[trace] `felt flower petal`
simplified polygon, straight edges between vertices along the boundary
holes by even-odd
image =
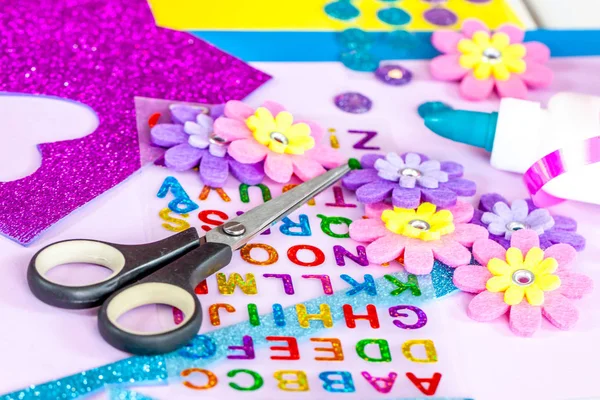
[[[358,201],[362,203],[368,204],[381,202],[387,198],[397,184],[389,181],[381,180],[369,183],[362,186],[356,190],[356,196]]]
[[[241,163],[229,156],[226,157],[229,163],[231,175],[241,182],[250,185],[254,185],[262,182],[265,176],[263,162],[248,164]]]
[[[501,97],[508,97],[522,99],[526,99],[528,91],[527,87],[524,82],[524,80],[520,76],[515,74],[511,74],[508,80],[496,80],[496,86],[498,93]]]
[[[375,218],[380,219],[382,214],[385,210],[392,210],[393,206],[384,202],[379,202],[381,203],[366,204],[365,207],[365,215],[369,218]]]
[[[469,100],[475,101],[479,101],[488,98],[492,92],[494,87],[494,79],[489,79],[481,80],[477,79],[471,74],[465,77],[462,81],[459,88],[461,95],[465,98]]]
[[[457,81],[463,78],[470,70],[462,67],[459,62],[460,55],[456,54],[449,54],[436,57],[429,63],[431,75],[436,79],[444,81]]]
[[[269,152],[266,157],[264,166],[265,174],[274,181],[281,183],[285,183],[289,182],[291,178],[294,171],[293,168],[292,161],[288,155],[271,152]]]
[[[440,167],[441,171],[443,171],[447,173],[449,178],[457,178],[462,177],[463,173],[463,167],[461,164],[451,161],[443,161],[440,163]]]
[[[457,47],[459,41],[465,37],[461,34],[451,30],[442,29],[432,32],[431,43],[436,49],[442,53],[451,54],[455,54],[458,52]]]
[[[520,249],[523,254],[526,254],[531,248],[535,247],[539,247],[539,238],[537,234],[533,231],[528,229],[522,229],[514,232],[511,238],[511,246]]]
[[[554,229],[565,231],[575,232],[577,229],[577,221],[572,218],[564,216],[553,215],[554,223]]]
[[[506,250],[499,244],[492,240],[486,239],[481,239],[474,242],[472,250],[473,255],[477,262],[484,266],[488,264],[491,259],[496,258],[503,260],[505,259]]]
[[[578,299],[592,292],[594,284],[592,279],[585,275],[569,271],[564,271],[564,270],[557,273],[561,281],[561,285],[558,289],[557,292],[570,299]]]
[[[275,117],[280,113],[286,110],[285,109],[282,104],[272,101],[268,100],[270,101],[265,101],[261,106],[269,110],[272,116]]]
[[[223,138],[228,141],[233,141],[241,139],[245,139],[249,138],[253,135],[246,125],[245,122],[234,119],[222,117],[217,119],[214,123],[213,128],[215,134]]]
[[[344,163],[345,158],[341,152],[337,150],[325,145],[321,145],[317,144],[314,148],[307,151],[304,155],[318,162],[326,168],[334,168]]]
[[[494,214],[498,215],[502,220],[503,221],[511,221],[513,220],[513,216],[512,211],[507,203],[501,202],[499,202],[494,205],[492,209]],[[482,218],[482,220],[487,217],[484,215]]]
[[[254,114],[255,110],[251,107],[240,101],[232,100],[233,101],[228,101],[225,105],[224,111],[224,115],[229,118],[243,122],[249,117]]]
[[[457,201],[457,194],[453,191],[444,186],[437,189],[422,189],[423,201],[430,202],[441,208],[446,208],[451,207],[455,205]]]
[[[223,187],[229,175],[229,162],[223,157],[218,157],[214,156],[209,153],[205,153],[200,162],[199,174],[204,184],[214,188],[218,188]]]
[[[407,188],[396,186],[393,188],[392,199],[392,203],[395,207],[406,208],[412,209],[418,207],[421,201],[421,190],[417,188]]]
[[[467,37],[472,37],[476,32],[481,31],[488,33],[490,32],[488,27],[481,21],[473,18],[469,18],[464,20],[462,24],[461,29],[462,33]]]
[[[407,272],[418,275],[428,274],[432,271],[434,263],[434,258],[432,250],[429,247],[409,242],[404,251],[404,265]]]
[[[524,221],[530,228],[534,230],[539,234],[550,229],[554,226],[554,220],[547,209],[542,208],[534,210],[528,215],[524,218],[515,218],[515,220],[520,221]],[[525,202],[522,203],[526,204]],[[513,204],[514,207],[514,201]]]
[[[486,290],[475,296],[468,305],[468,316],[474,320],[480,322],[488,322],[496,319],[503,315],[509,310],[509,306],[503,301],[503,293],[493,293]]]
[[[462,245],[456,241],[452,240],[444,240],[440,246],[433,247],[433,252],[438,260],[450,267],[456,267],[460,265],[465,265],[469,263],[471,259],[471,252],[466,248]]]
[[[152,143],[158,146],[165,147],[172,147],[187,142],[188,136],[185,132],[182,125],[174,124],[157,124],[152,128],[150,132],[151,138]]]
[[[207,152],[207,150],[195,148],[191,146],[187,143],[183,143],[167,150],[164,155],[165,165],[169,168],[175,171],[185,171],[193,168],[197,166],[200,160]]]
[[[560,243],[564,243],[572,246],[575,250],[580,251],[584,250],[586,245],[586,241],[584,237],[574,232],[563,231],[556,229],[552,229],[544,233],[543,238],[550,243],[555,244]]]
[[[527,204],[525,200],[515,200],[511,205],[511,209],[514,220],[519,221],[524,221],[528,215],[529,210]]]
[[[474,209],[472,205],[466,201],[462,201],[458,200],[456,204],[448,208],[448,209],[452,214],[454,218],[453,220],[454,224],[458,224],[469,223],[473,219],[474,213]]]
[[[346,188],[350,190],[354,191],[366,184],[374,181],[379,180],[378,175],[378,170],[370,168],[368,169],[354,170],[347,174],[342,180],[342,185]]]
[[[185,104],[172,104],[169,108],[171,115],[172,120],[177,123],[182,125],[189,121],[195,122],[198,115],[203,113],[203,107],[190,106]]]
[[[563,271],[570,269],[574,263],[577,257],[577,253],[575,249],[571,246],[567,244],[561,243],[552,246],[545,250],[544,255],[545,258],[554,258],[558,263],[558,270]]]
[[[549,86],[553,80],[554,76],[553,71],[548,67],[539,63],[533,61],[527,62],[527,67],[525,71],[520,76],[523,81],[530,87],[535,88],[544,88]]]
[[[527,337],[531,336],[538,330],[541,325],[542,315],[541,307],[532,306],[524,300],[521,303],[511,306],[509,317],[509,326],[512,331],[519,336]]]
[[[310,158],[303,156],[294,156],[292,159],[293,166],[293,170],[297,177],[304,181],[309,180],[319,175],[320,175],[326,171],[320,163]]]
[[[488,193],[481,196],[479,206],[480,209],[487,212],[492,212],[496,203],[501,202],[507,204],[509,203],[505,198],[500,195],[496,193]]]
[[[228,152],[234,159],[242,163],[256,163],[262,161],[266,156],[268,152],[267,148],[254,140],[255,139],[243,139],[241,140],[235,140],[229,145]]]
[[[546,63],[550,58],[550,51],[548,47],[544,44],[540,42],[527,42],[522,44],[526,47],[526,53],[525,60],[528,64],[532,61],[539,63]]]
[[[457,179],[452,179],[445,183],[444,182],[444,187],[453,191],[459,196],[471,196],[475,195],[476,191],[476,185],[474,181],[469,180],[461,178],[455,178]]]
[[[378,264],[382,264],[396,259],[403,253],[405,242],[404,237],[396,234],[390,234],[379,238],[366,247],[366,253],[369,261]]]
[[[295,122],[298,123],[302,123],[308,125],[311,131],[310,135],[314,138],[316,143],[319,143],[325,135],[325,131],[323,127],[319,124],[313,121],[303,120],[299,120]]]
[[[569,299],[560,294],[551,292],[546,294],[545,302],[542,308],[542,312],[545,318],[558,328],[562,330],[567,330],[572,328],[578,320],[579,312]]]
[[[523,42],[524,37],[525,33],[522,29],[517,26],[513,24],[504,24],[496,29],[495,33],[502,33],[506,34],[509,38],[511,44],[519,43]]]
[[[484,228],[478,225],[472,224],[457,224],[453,233],[447,236],[455,240],[462,245],[470,247],[473,246],[474,242],[481,239],[488,239],[488,231]]]
[[[380,154],[369,153],[361,157],[360,162],[363,169],[374,168],[375,162],[379,159],[385,159],[385,156],[384,156]]]
[[[492,275],[487,268],[477,265],[464,265],[459,267],[454,271],[453,280],[454,285],[463,291],[471,293],[480,293],[486,290],[486,283],[492,276]]]
[[[352,223],[349,228],[349,234],[352,239],[361,242],[369,243],[381,237],[386,236],[389,232],[385,226],[381,219],[360,219]]]

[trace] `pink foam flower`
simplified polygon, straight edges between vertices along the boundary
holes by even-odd
[[[539,42],[529,42],[523,43],[524,31],[516,26],[509,24],[502,25],[492,34],[486,25],[479,20],[467,19],[462,23],[461,32],[439,30],[434,32],[431,39],[433,46],[443,54],[433,59],[430,64],[430,70],[433,78],[445,81],[460,81],[460,94],[468,100],[482,100],[487,98],[495,88],[500,97],[527,98],[528,88],[546,88],[552,81],[554,73],[544,64],[550,59],[550,52],[547,46]]]
[[[436,206],[431,203],[423,203],[416,209],[404,209],[381,203],[367,207],[367,219],[358,220],[352,223],[349,228],[350,237],[356,241],[370,243],[366,249],[367,258],[372,263],[381,264],[400,259],[407,272],[419,275],[430,274],[436,259],[451,267],[467,264],[471,261],[471,253],[468,248],[478,239],[488,238],[488,231],[480,226],[468,223],[473,215],[473,207],[468,203],[459,200],[453,208],[437,211]]]
[[[493,240],[485,239],[476,241],[473,246],[473,256],[480,265],[464,265],[456,268],[453,279],[454,283],[461,291],[477,294],[471,301],[468,307],[468,315],[474,320],[484,322],[495,320],[508,312],[510,329],[519,336],[530,336],[539,329],[543,316],[556,327],[563,330],[569,330],[578,319],[578,312],[571,301],[591,292],[593,287],[593,282],[588,276],[570,271],[578,253],[572,246],[562,243],[553,245],[544,251],[540,247],[539,237],[533,230],[523,229],[513,233],[511,237],[511,246],[508,250]]]
[[[280,183],[288,183],[294,173],[301,181],[306,181],[325,172],[325,168],[332,168],[340,165],[345,161],[341,153],[328,146],[319,143],[324,133],[323,128],[311,121],[295,121],[291,113],[284,110],[283,106],[274,102],[266,102],[260,107],[255,109],[239,101],[230,101],[225,104],[224,116],[216,120],[214,126],[214,133],[230,142],[227,153],[238,162],[246,164],[252,164],[264,161],[264,173],[273,180]]]

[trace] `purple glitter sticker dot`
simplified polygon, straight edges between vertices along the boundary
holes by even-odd
[[[429,22],[435,25],[440,26],[448,26],[452,25],[456,23],[458,19],[455,13],[449,10],[442,8],[434,8],[429,10],[424,13],[424,18]]]
[[[367,97],[359,93],[355,92],[349,92],[338,95],[334,98],[334,102],[337,107],[341,110],[350,113],[356,114],[360,114],[368,112],[372,107],[372,101]]]
[[[397,65],[386,65],[378,68],[375,72],[375,76],[381,81],[385,83],[390,85],[399,86],[404,85],[410,82],[412,78],[412,73],[407,69],[401,66]]]

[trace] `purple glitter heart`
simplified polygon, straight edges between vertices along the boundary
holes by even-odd
[[[367,97],[359,93],[355,92],[349,92],[338,95],[334,98],[334,102],[337,107],[343,111],[350,113],[357,114],[366,113],[371,109],[372,105],[372,101]]]
[[[75,210],[121,182],[141,167],[140,151],[136,127],[134,96],[172,99],[212,104],[220,104],[232,99],[241,99],[266,82],[270,77],[189,34],[157,27],[146,0],[22,0],[3,2],[0,23],[0,91],[56,96],[86,104],[97,113],[100,124],[95,132],[80,139],[39,145],[43,163],[35,173],[23,179],[0,184],[0,232],[22,244],[29,244],[42,232]]]

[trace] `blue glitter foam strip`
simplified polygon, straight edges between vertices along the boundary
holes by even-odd
[[[112,400],[158,400],[154,398],[135,391],[128,390],[115,388],[109,390],[109,399]]]
[[[241,344],[243,335],[249,335],[253,337],[255,347],[268,345],[267,336],[291,336],[303,341],[325,328],[321,321],[310,321],[310,328],[299,327],[295,305],[283,309],[286,322],[285,328],[276,325],[272,313],[261,315],[261,325],[253,326],[248,322],[243,322],[197,336],[211,339],[216,347],[213,354],[207,358],[200,358],[206,352],[205,341],[194,340],[184,351],[180,350],[160,356],[135,356],[107,365],[39,385],[33,385],[25,389],[1,396],[0,400],[59,399],[72,399],[101,390],[107,385],[114,386],[125,386],[159,384],[165,384],[169,380],[179,380],[181,370],[202,367],[227,358],[229,345]],[[438,298],[457,290],[452,283],[452,274],[448,267],[436,261],[431,275],[417,277],[421,293],[417,298],[408,289],[396,297],[389,294],[398,288],[383,277],[375,280],[378,296],[370,296],[364,290],[351,297],[345,294],[351,287],[301,303],[305,305],[308,313],[318,313],[320,304],[330,305],[332,319],[334,322],[344,320],[342,305],[348,304],[357,309],[372,304],[382,307],[404,304],[414,305]],[[407,281],[408,275],[404,270],[390,274],[403,282]],[[198,358],[191,358],[196,353]]]

